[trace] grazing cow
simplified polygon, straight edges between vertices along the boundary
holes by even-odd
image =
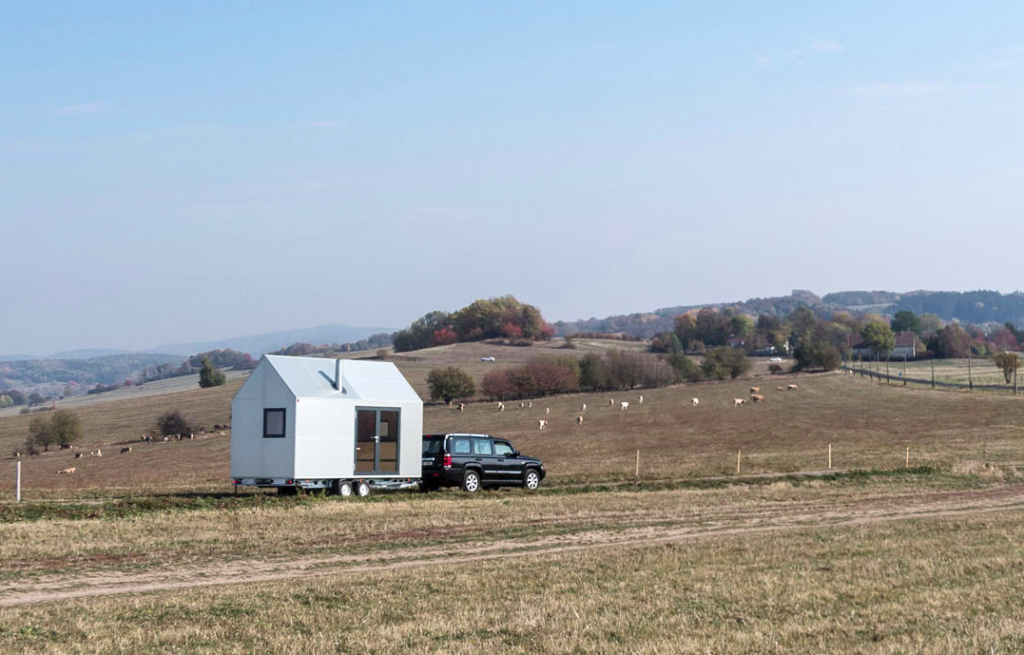
[[[194,433],[190,433],[189,438],[189,440],[195,440],[195,436]]]
[[[577,418],[576,423],[577,421],[577,425],[582,425],[583,421],[583,416],[581,415],[580,414]]]
[[[529,401],[528,406],[528,408],[532,408],[533,403],[531,402],[533,401]]]
[[[76,453],[75,454],[75,459],[81,459],[84,457],[84,453],[80,452]]]
[[[734,407],[737,407],[741,405],[746,403],[746,400],[742,399],[734,399]]]
[[[624,401],[620,403],[620,411],[622,411],[626,410],[629,406],[629,402]]]
[[[641,394],[638,399],[638,404],[643,404],[644,398]]]
[[[692,399],[691,403],[693,407],[695,407],[699,406],[699,399],[697,398],[692,398]]]
[[[505,407],[506,406],[502,403],[501,402],[497,403],[497,408],[499,412],[504,411]]]
[[[60,444],[59,449],[63,450],[64,449],[70,449],[73,447],[72,444],[68,443],[63,443],[65,444]]]
[[[582,406],[581,411],[585,412],[587,407],[586,403],[585,402]]]
[[[788,390],[798,390],[798,385],[794,384],[790,384],[786,386]]]
[[[521,400],[520,406],[521,408],[525,408],[525,402],[522,402]]]
[[[764,401],[764,396],[759,394],[751,394],[750,397],[751,402],[759,402]]]
[[[464,412],[465,406],[464,402],[459,404],[459,409],[460,413]]]
[[[74,467],[70,467],[68,468],[62,469],[56,472],[59,475],[74,474],[78,468]]]
[[[131,446],[127,446],[120,449],[120,454],[127,454],[132,452],[132,448]]]
[[[609,405],[612,406],[614,405],[614,399],[609,399]]]
[[[541,419],[539,419],[538,422],[539,429],[541,430],[545,429],[545,428],[547,424],[547,420]]]
[[[760,387],[750,387],[750,393],[753,394],[757,394],[761,391]]]
[[[548,408],[550,407],[546,408],[546,414],[549,415],[550,413],[550,408]]]

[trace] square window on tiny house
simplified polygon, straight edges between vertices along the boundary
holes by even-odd
[[[283,408],[266,408],[264,411],[264,419],[263,434],[264,438],[283,438],[285,435],[285,420],[286,410]]]

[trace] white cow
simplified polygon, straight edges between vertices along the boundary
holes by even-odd
[[[550,408],[546,408],[546,414],[550,415]]]
[[[581,415],[580,414],[577,418],[577,425],[582,425],[583,421],[583,416]]]
[[[541,419],[538,420],[539,429],[541,430],[545,429],[545,428],[547,424],[547,420]]]
[[[584,403],[582,406],[581,411],[585,412],[587,407],[588,406]]]
[[[499,402],[497,405],[498,412],[499,411],[504,411],[505,407],[504,403]]]
[[[629,406],[629,402],[624,401],[620,403],[620,410],[622,411],[626,410]]]
[[[642,395],[640,395],[638,401],[639,404],[643,404],[644,398]]]
[[[609,399],[609,405],[612,406],[613,406],[615,402],[614,399]]]
[[[699,404],[699,399],[697,398],[692,398],[692,399],[691,403],[693,407],[697,407]]]
[[[734,399],[734,407],[737,407],[741,405],[746,403],[746,399]]]

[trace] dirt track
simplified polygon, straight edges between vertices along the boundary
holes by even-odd
[[[608,547],[633,547],[711,537],[775,531],[845,527],[914,519],[1024,510],[1024,487],[1015,485],[991,489],[951,492],[945,491],[879,498],[872,502],[826,510],[797,505],[767,515],[703,512],[699,516],[631,528],[628,521],[622,523],[624,529],[585,531],[549,537],[462,543],[452,547],[394,549],[366,555],[327,555],[287,561],[247,560],[191,566],[133,574],[109,573],[82,576],[48,575],[21,582],[0,585],[0,608],[78,598],[177,590],[227,584],[254,583],[328,575],[351,575],[457,562],[556,554]]]

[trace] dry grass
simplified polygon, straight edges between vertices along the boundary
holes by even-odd
[[[518,559],[432,565],[413,569],[123,597],[70,601],[49,606],[0,609],[0,651],[35,653],[370,653],[801,653],[1011,653],[1024,651],[1024,602],[1020,594],[1024,513],[1008,513],[995,516],[931,519],[895,524],[721,537],[651,547],[562,553]]]
[[[965,394],[881,385],[850,376],[834,374],[769,377],[640,391],[572,395],[533,400],[533,408],[520,408],[518,402],[506,403],[506,411],[498,412],[494,403],[468,403],[465,413],[437,404],[425,409],[425,431],[484,432],[511,438],[520,451],[543,458],[549,470],[548,484],[632,479],[637,449],[641,451],[641,476],[645,479],[734,474],[738,449],[743,451],[743,473],[767,473],[825,469],[828,443],[833,444],[833,464],[837,469],[902,467],[907,446],[911,448],[911,465],[933,465],[947,468],[964,461],[990,462],[1000,466],[1024,464],[1024,399],[992,394]],[[108,447],[103,458],[76,460],[66,451],[24,460],[25,489],[75,495],[104,490],[111,493],[225,488],[228,478],[229,438],[214,436],[194,442],[135,444],[133,454],[121,456]],[[207,425],[227,421],[234,384],[221,388],[94,405],[80,410],[87,435],[83,449],[139,437],[166,408],[180,408]],[[27,432],[27,417],[0,419],[0,444],[20,444]],[[751,383],[762,387],[767,399],[762,403],[733,408],[733,398],[746,398]],[[0,461],[0,481],[13,480],[14,460]],[[472,343],[460,356],[473,358],[487,346]],[[72,476],[56,476],[57,469],[76,465],[79,470]],[[799,391],[775,392],[775,386],[798,382]],[[544,432],[536,429],[540,418],[550,421]],[[630,401],[629,410],[619,411],[618,401]],[[700,398],[700,407],[691,407],[692,397]],[[576,416],[583,414],[584,424],[576,426]]]

